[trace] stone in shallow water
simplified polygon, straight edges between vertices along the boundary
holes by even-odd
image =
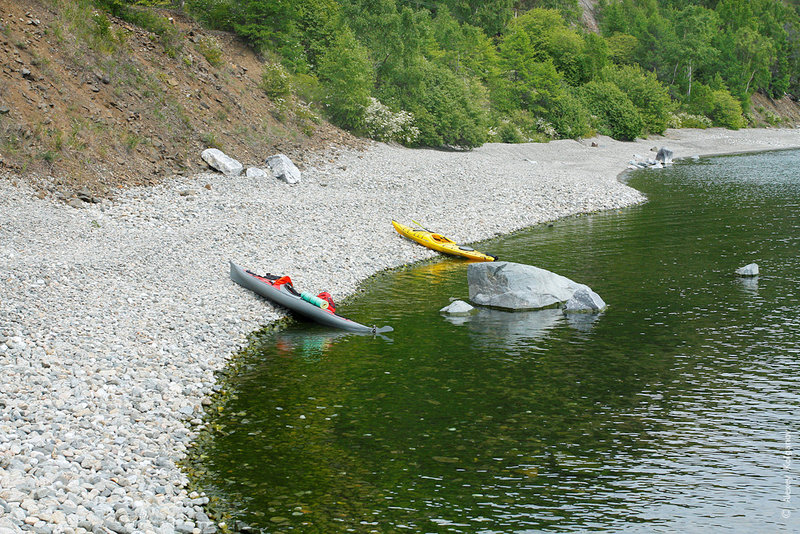
[[[440,310],[440,313],[444,313],[449,315],[460,316],[465,316],[470,314],[475,308],[462,300],[455,300],[450,304]]]
[[[759,272],[759,268],[756,263],[752,263],[747,265],[736,270],[735,274],[742,277],[749,277],[758,276]]]
[[[574,292],[573,296],[565,303],[564,312],[589,312],[589,313],[602,311],[606,308],[606,304],[600,296],[585,285]]]

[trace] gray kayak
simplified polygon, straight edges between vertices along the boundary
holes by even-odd
[[[299,292],[294,289],[290,283],[284,283],[276,286],[272,276],[260,276],[244,269],[230,261],[230,278],[236,283],[289,310],[323,325],[342,329],[350,332],[375,334],[389,332],[393,330],[389,325],[379,328],[375,326],[366,326],[321,308],[301,298]]]

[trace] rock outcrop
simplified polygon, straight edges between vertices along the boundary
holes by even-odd
[[[561,306],[572,298],[579,289],[584,289],[587,293],[587,299],[595,303],[602,303],[602,299],[591,291],[586,285],[577,283],[565,277],[538,267],[510,262],[486,262],[469,264],[468,271],[469,299],[475,304],[510,310],[527,310]],[[579,301],[575,301],[576,308]]]

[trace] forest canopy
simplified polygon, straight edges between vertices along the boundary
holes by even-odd
[[[285,94],[309,104],[335,124],[361,135],[411,145],[470,148],[488,141],[521,142],[582,137],[601,132],[618,139],[630,139],[680,126],[740,128],[748,124],[750,96],[757,91],[772,97],[800,96],[800,9],[796,1],[766,0],[600,0],[596,6],[599,34],[581,26],[581,7],[574,0],[296,0],[185,0],[184,10],[210,28],[236,32],[265,59],[264,89],[269,93],[279,84]],[[96,0],[99,5],[116,11],[134,3],[160,4],[159,0]]]

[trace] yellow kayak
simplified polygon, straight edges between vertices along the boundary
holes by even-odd
[[[394,227],[401,235],[418,243],[424,246],[442,253],[459,256],[473,260],[482,261],[493,261],[498,260],[496,256],[484,254],[464,245],[460,245],[454,241],[440,234],[424,229],[415,229],[404,225],[393,220],[392,223]]]

